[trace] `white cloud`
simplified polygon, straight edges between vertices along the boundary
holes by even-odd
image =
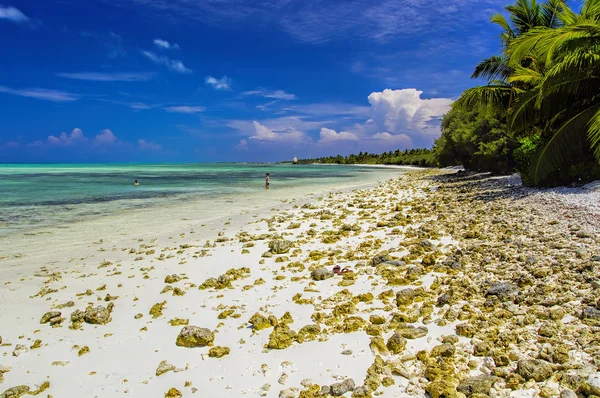
[[[271,90],[260,88],[259,89],[243,92],[242,95],[249,96],[260,96],[266,98],[281,100],[295,100],[297,99],[296,95],[288,93],[282,90]]]
[[[202,112],[206,109],[204,107],[196,106],[173,106],[169,107],[164,108],[167,112],[176,113],[193,114]]]
[[[48,143],[52,145],[60,145],[67,146],[79,144],[83,144],[88,142],[88,139],[84,135],[81,129],[75,127],[70,134],[63,132],[57,137],[50,135],[47,140]]]
[[[214,89],[219,90],[231,90],[231,79],[226,76],[224,76],[220,79],[211,76],[207,76],[205,79],[205,83],[213,87]]]
[[[62,91],[47,89],[38,88],[24,89],[13,89],[4,86],[0,86],[0,93],[5,93],[7,94],[44,100],[56,102],[65,102],[76,101],[79,97],[78,95]]]
[[[301,142],[306,139],[305,133],[300,131],[290,128],[284,131],[279,131],[277,132],[258,122],[254,121],[253,123],[255,131],[253,135],[248,138],[252,140],[263,141],[295,143]]]
[[[11,6],[4,6],[0,5],[0,19],[5,19],[17,23],[23,23],[29,21],[29,19],[23,12],[16,8]]]
[[[162,145],[154,143],[141,139],[138,140],[138,145],[140,150],[157,151],[162,149]]]
[[[179,45],[175,43],[169,43],[168,41],[161,39],[154,39],[154,44],[159,47],[165,49],[179,49]]]
[[[372,110],[373,120],[379,131],[398,132],[412,132],[417,134],[432,135],[439,134],[439,125],[433,123],[446,113],[447,113],[453,100],[449,98],[443,98],[421,99],[422,91],[412,88],[396,90],[386,89],[381,92],[374,92],[369,95],[368,100],[371,105]]]
[[[394,135],[387,132],[381,132],[375,134],[371,136],[371,139],[376,140],[388,141],[396,145],[402,145],[408,147],[412,145],[412,138],[405,134],[400,134]]]
[[[110,129],[104,129],[100,134],[96,135],[95,140],[94,138],[95,143],[102,144],[111,144],[115,142],[116,142],[117,138],[116,137]]]
[[[506,4],[504,0],[413,0],[402,2],[395,0],[364,0],[326,1],[285,0],[271,1],[234,0],[203,1],[181,0],[102,0],[108,3],[126,7],[146,6],[174,19],[181,18],[217,25],[221,28],[228,25],[235,26],[242,22],[266,25],[271,24],[275,25],[298,41],[313,43],[321,43],[336,40],[350,40],[357,39],[384,42],[401,38],[421,38],[426,34],[438,34],[462,29],[469,24],[489,17],[487,10],[491,8],[498,9]],[[479,12],[473,14],[472,9],[475,4]]]
[[[58,137],[51,135],[47,138],[47,143],[51,145],[67,146],[80,145],[84,145],[90,142],[80,128],[74,128],[70,133],[62,132]],[[117,143],[118,139],[110,129],[105,129],[95,136],[92,142],[93,145],[109,145]],[[36,141],[33,146],[40,146],[44,144],[42,141]]]
[[[184,74],[188,74],[192,72],[192,70],[188,68],[179,60],[173,60],[165,56],[160,56],[153,52],[149,51],[142,51],[141,53],[153,62],[157,64],[167,66],[171,70],[178,73]]]
[[[124,81],[128,82],[145,81],[152,79],[155,75],[154,73],[144,72],[116,72],[112,73],[96,72],[78,72],[76,73],[58,73],[57,76],[77,80],[100,81]]]
[[[319,143],[328,143],[338,141],[355,141],[360,139],[356,134],[350,132],[342,131],[338,133],[334,130],[327,128],[321,128],[320,132],[320,136]]]

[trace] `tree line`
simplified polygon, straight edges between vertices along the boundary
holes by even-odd
[[[434,167],[439,165],[435,157],[434,151],[430,149],[407,149],[403,151],[399,150],[386,152],[379,154],[373,154],[361,151],[358,155],[353,154],[346,156],[341,155],[317,158],[309,159],[300,159],[297,163],[304,164],[318,163],[327,164],[374,164],[397,165],[409,165],[427,167]]]

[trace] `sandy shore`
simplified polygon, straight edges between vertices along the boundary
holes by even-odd
[[[285,208],[218,219],[203,225],[187,225],[185,229],[169,235],[147,231],[143,238],[132,235],[78,249],[68,257],[42,257],[13,264],[2,263],[0,298],[0,389],[6,398],[33,392],[52,397],[112,397],[124,395],[138,397],[236,397],[240,396],[301,397],[339,396],[370,397],[446,396],[509,397],[600,395],[600,306],[597,295],[600,260],[600,220],[594,206],[581,199],[576,206],[559,191],[543,192],[525,189],[509,177],[455,176],[451,171],[417,170],[371,188],[307,198]],[[330,273],[334,264],[354,271],[341,276]]]

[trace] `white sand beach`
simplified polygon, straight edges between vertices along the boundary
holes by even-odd
[[[516,281],[526,268],[515,270],[514,265],[533,253],[540,269],[550,268],[560,249],[565,262],[574,266],[579,260],[594,265],[597,224],[587,225],[576,244],[536,249],[525,243],[517,249],[496,231],[492,219],[499,216],[513,242],[522,240],[529,232],[508,227],[525,216],[506,211],[515,199],[462,202],[460,190],[441,195],[439,187],[449,183],[435,181],[435,171],[416,171],[367,188],[299,198],[272,209],[257,209],[204,221],[186,220],[185,228],[175,231],[147,230],[143,235],[121,234],[98,242],[85,235],[71,252],[62,247],[47,255],[3,259],[0,263],[0,391],[35,392],[47,397],[188,397],[237,397],[241,396],[310,397],[336,395],[370,397],[446,396],[444,391],[458,387],[458,394],[465,396],[465,380],[483,375],[484,394],[491,396],[553,396],[565,388],[566,374],[577,374],[583,379],[596,373],[594,354],[575,343],[574,332],[589,328],[581,314],[584,301],[563,300],[560,289],[547,293],[557,301],[547,309],[564,308],[560,316],[544,317],[526,309],[539,303],[526,301],[538,287],[571,275],[569,270],[555,270],[521,286]],[[547,340],[560,336],[567,343],[567,360],[550,360],[553,374],[527,381],[518,368],[524,360],[537,360],[539,349],[549,342],[532,338],[502,346],[494,342],[499,334],[517,331],[510,321],[534,334],[549,321],[556,330]],[[547,224],[551,213],[532,214],[531,228],[571,228],[568,220]],[[196,325],[197,340],[183,337],[177,346],[179,333]],[[349,267],[353,273],[332,276],[332,266]],[[592,288],[586,280],[573,288],[585,295]],[[491,338],[486,353],[478,354],[476,346]],[[503,299],[525,293],[525,300],[509,302]],[[521,375],[513,389],[509,374]],[[499,363],[503,354],[509,364]],[[531,313],[535,319],[522,321]]]

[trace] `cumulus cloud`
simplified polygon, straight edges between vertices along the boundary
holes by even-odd
[[[321,128],[320,132],[320,136],[319,143],[327,143],[339,141],[355,141],[360,139],[356,134],[350,132],[342,131],[338,133],[335,130],[327,128]]]
[[[69,133],[63,132],[58,136],[52,135],[48,136],[46,140],[38,140],[25,145],[41,149],[63,147],[66,149],[68,147],[78,150],[91,150],[95,151],[113,149],[131,149],[135,148],[134,143],[119,140],[112,130],[108,129],[103,130],[93,137],[88,138],[80,128],[75,128]],[[162,145],[142,139],[137,139],[137,149],[144,151],[158,151],[162,149]],[[0,150],[8,145],[3,145],[0,139]],[[13,144],[13,142],[8,143]]]
[[[231,90],[231,79],[226,76],[224,76],[220,79],[211,76],[207,76],[205,79],[205,83],[213,87],[214,89],[219,90]]]
[[[305,133],[300,131],[290,128],[284,131],[275,131],[260,123],[256,121],[253,122],[255,131],[253,135],[248,138],[254,140],[260,141],[281,142],[296,143],[304,141],[306,138]]]
[[[204,107],[196,106],[173,106],[169,107],[164,108],[167,112],[176,113],[193,114],[202,112],[206,109]]]
[[[173,60],[165,56],[160,56],[153,52],[149,51],[142,51],[141,53],[149,59],[156,64],[165,66],[172,71],[183,74],[188,74],[192,72],[192,70],[188,68],[179,60]]]
[[[387,132],[382,132],[372,135],[370,138],[374,140],[387,141],[396,145],[402,145],[408,147],[412,145],[412,139],[408,135],[404,134],[398,134],[394,135]]]
[[[152,79],[155,75],[154,73],[142,72],[116,72],[112,73],[98,72],[78,72],[74,73],[58,73],[57,76],[70,79],[93,81],[102,81],[106,82],[111,81],[123,81],[127,82],[146,81]]]
[[[79,95],[57,90],[37,88],[23,89],[14,89],[4,86],[0,86],[0,93],[5,93],[7,94],[37,99],[55,102],[65,102],[76,101],[79,97]]]
[[[157,151],[162,149],[162,145],[154,143],[147,141],[143,139],[139,139],[138,142],[139,149],[145,151]]]
[[[74,128],[70,133],[63,132],[58,136],[50,135],[47,139],[46,143],[50,145],[66,146],[83,145],[90,143],[94,145],[109,145],[117,143],[118,139],[110,129],[103,130],[90,141],[84,134],[82,130],[78,128]],[[32,144],[35,146],[40,146],[45,143],[41,141],[37,141]]]
[[[281,100],[295,100],[297,99],[296,95],[288,93],[282,90],[270,90],[262,88],[257,88],[259,89],[243,92],[242,95],[247,96],[257,96],[274,99]]]
[[[96,143],[101,144],[110,144],[114,143],[117,139],[116,137],[110,129],[104,129],[100,134],[96,135],[95,140]]]
[[[17,23],[24,23],[29,21],[29,19],[23,12],[16,8],[11,6],[4,6],[0,5],[0,19],[5,19]]]
[[[57,137],[53,135],[51,135],[47,138],[47,142],[52,145],[62,145],[67,146],[87,143],[88,140],[83,133],[81,129],[75,127],[70,134],[63,132]]]
[[[175,43],[169,43],[168,41],[161,39],[154,39],[154,44],[160,48],[165,49],[179,49],[179,45]]]
[[[381,92],[374,92],[369,95],[368,100],[371,105],[372,111],[372,119],[377,126],[380,132],[384,131],[391,132],[410,132],[427,135],[435,135],[439,134],[439,125],[430,122],[437,120],[448,111],[453,100],[449,98],[443,98],[421,99],[422,91],[412,88],[397,90],[386,89]]]

